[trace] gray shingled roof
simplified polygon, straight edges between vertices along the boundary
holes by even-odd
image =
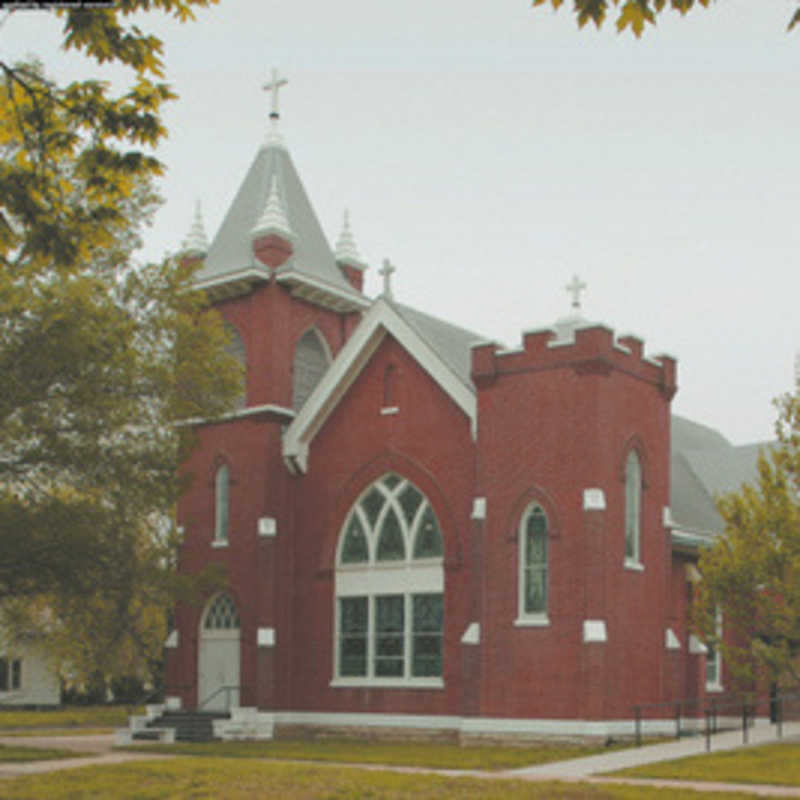
[[[276,175],[278,189],[288,221],[296,237],[293,256],[277,272],[293,271],[312,279],[326,283],[346,292],[359,295],[344,277],[336,264],[334,256],[287,150],[279,144],[269,143],[260,148],[211,244],[203,267],[197,274],[197,282],[223,280],[227,276],[248,268],[266,271],[253,257],[250,232],[263,211],[273,174]]]
[[[676,415],[672,417],[671,509],[673,518],[680,526],[694,530],[720,532],[724,524],[716,510],[715,498],[723,493],[738,490],[744,482],[753,483],[757,477],[757,459],[759,450],[770,446],[769,442],[738,446],[734,446],[715,430]]]
[[[405,305],[393,301],[389,301],[398,314],[426,341],[446,365],[469,387],[474,389],[470,375],[471,369],[471,345],[479,341],[486,341],[486,337],[479,334],[454,325]]]

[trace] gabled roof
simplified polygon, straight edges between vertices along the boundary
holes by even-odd
[[[250,280],[269,279],[271,271],[253,256],[251,232],[264,211],[273,179],[290,228],[296,237],[293,255],[275,272],[280,279],[281,273],[291,277],[290,283],[294,285],[306,280],[343,298],[351,298],[356,306],[365,306],[365,298],[351,286],[341,272],[285,145],[274,135],[262,145],[255,157],[208,251],[203,267],[197,272],[196,283],[203,287],[217,286],[248,276]]]
[[[477,411],[475,393],[467,375],[466,381],[443,357],[452,347],[451,337],[464,336],[464,351],[469,354],[468,336],[470,343],[481,337],[453,327],[406,307],[399,307],[385,297],[379,297],[345,344],[284,435],[283,444],[284,457],[291,471],[307,472],[309,449],[314,437],[385,337],[390,334],[450,396],[470,420],[470,425],[474,437]]]

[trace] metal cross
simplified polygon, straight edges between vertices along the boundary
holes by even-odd
[[[577,275],[574,275],[571,282],[565,286],[568,293],[572,295],[572,306],[575,310],[580,309],[580,294],[587,288],[587,284],[580,280]]]
[[[278,119],[279,115],[278,108],[278,94],[280,87],[286,85],[289,81],[285,78],[279,77],[279,72],[277,68],[272,68],[271,73],[272,80],[262,87],[264,90],[272,93],[270,118],[274,119]]]
[[[393,296],[391,284],[391,276],[397,269],[392,265],[388,259],[384,259],[382,268],[378,272],[383,278],[383,295],[391,299]]]

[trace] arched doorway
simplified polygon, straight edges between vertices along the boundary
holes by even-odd
[[[198,707],[204,710],[224,711],[239,704],[240,662],[240,625],[239,616],[235,605],[229,594],[223,593],[215,596],[209,603],[201,621],[198,658]]]

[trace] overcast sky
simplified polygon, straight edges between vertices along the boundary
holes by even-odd
[[[290,80],[280,95],[281,127],[295,163],[331,244],[336,243],[346,207],[361,254],[371,266],[365,282],[368,295],[380,292],[378,268],[386,256],[396,265],[395,298],[515,347],[523,330],[545,327],[570,309],[565,285],[575,273],[589,285],[582,303],[586,317],[643,337],[649,354],[668,353],[679,359],[679,388],[673,411],[717,428],[735,444],[771,438],[775,414],[770,399],[792,387],[794,354],[799,348],[800,234],[800,33],[784,32],[793,5],[785,0],[727,0],[685,17],[667,16],[640,41],[607,29],[578,31],[566,2],[557,14],[523,0],[318,1],[223,0],[185,26],[152,14],[141,21],[165,39],[167,76],[180,96],[165,115],[171,136],[157,153],[169,169],[161,187],[165,201],[140,257],[154,259],[176,249],[189,230],[195,199],[201,199],[208,236],[212,238],[267,130],[268,97],[260,88],[274,65]],[[120,71],[104,71],[60,50],[60,23],[50,12],[16,11],[0,27],[0,52],[5,60],[36,53],[59,80],[88,75],[119,80]]]

